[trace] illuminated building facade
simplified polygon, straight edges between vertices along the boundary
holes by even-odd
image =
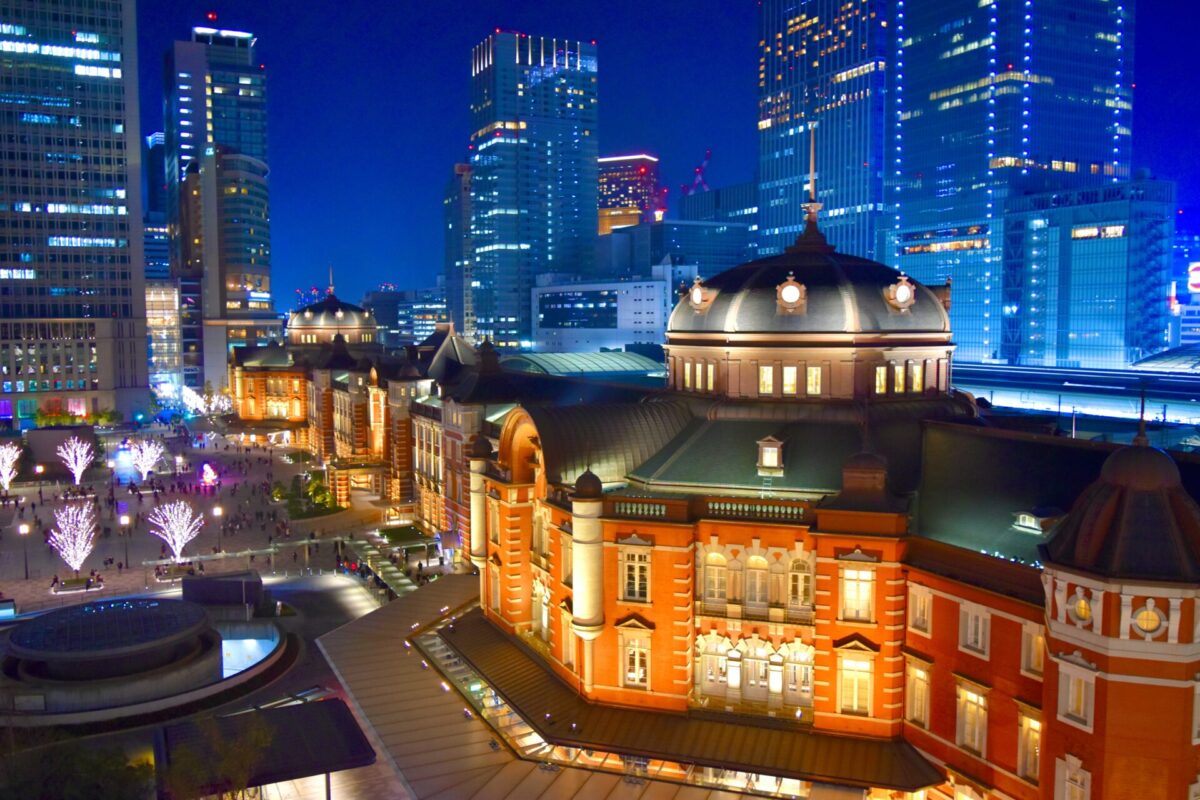
[[[1010,198],[1004,219],[1002,338],[1001,358],[1012,365],[1122,369],[1169,346],[1170,284],[1175,215],[1175,185],[1167,181],[1135,180],[1083,189],[1045,193]]]
[[[662,219],[666,211],[665,204],[660,205],[658,158],[645,154],[634,154],[603,157],[598,159],[598,231],[600,235],[605,235],[614,229]]]
[[[362,302],[364,308],[371,311],[378,326],[381,343],[388,347],[397,347],[424,341],[434,334],[438,325],[448,322],[446,293],[440,285],[432,288],[399,290],[381,287],[366,294]]]
[[[697,283],[675,309],[667,336],[671,391],[632,402],[515,407],[493,437],[485,431],[469,441],[471,561],[479,571],[481,614],[458,618],[460,652],[546,743],[552,760],[638,752],[637,774],[770,796],[943,800],[1199,796],[1196,749],[1200,710],[1192,603],[1200,581],[1200,461],[1183,454],[1178,461],[1140,439],[1126,448],[1004,430],[952,387],[948,286],[926,287],[883,265],[833,252],[813,228],[782,256],[753,262]],[[556,716],[529,713],[506,686],[515,652],[525,653],[519,681],[543,680]],[[518,650],[496,630],[525,644]]]
[[[875,259],[880,228],[885,222],[885,135],[888,121],[885,104],[891,37],[887,26],[892,0],[868,0],[848,3],[841,0],[766,0],[760,3],[759,86],[759,200],[758,231],[760,254],[780,253],[805,228],[803,205],[809,196],[810,136],[815,129],[815,165],[817,199],[824,204],[823,227],[829,240],[842,251]]]
[[[749,225],[729,222],[705,222],[685,220],[661,220],[617,229],[597,239],[597,277],[617,278],[649,275],[652,268],[665,264],[693,264],[704,274],[715,274],[747,260],[752,255],[752,232]]]
[[[183,316],[184,381],[191,386],[224,386],[229,347],[268,342],[280,334],[280,323],[275,316],[270,281],[269,170],[266,163],[267,145],[265,72],[256,59],[256,39],[252,33],[195,26],[191,41],[177,41],[167,54],[165,66],[165,150],[168,214],[174,277],[180,279]]]
[[[0,263],[0,426],[31,427],[38,409],[86,417],[112,408],[129,417],[148,402],[141,185],[136,21],[133,2],[109,2],[102,6],[66,0],[48,0],[44,3],[6,4],[0,29],[0,53],[5,77],[0,89],[0,126],[9,147],[0,162],[7,179],[0,215]]]
[[[1132,3],[1119,2],[1080,4],[1070,1],[1010,3],[952,0],[935,4],[897,2],[893,31],[896,53],[892,77],[896,125],[889,147],[890,190],[895,212],[888,261],[919,280],[955,282],[954,326],[961,361],[1003,360],[1005,328],[999,311],[1004,304],[1004,211],[1007,201],[1021,193],[1065,189],[1129,180],[1131,142],[1134,20]]]
[[[466,287],[475,326],[469,331],[477,339],[487,338],[504,350],[528,345],[532,330],[528,298],[537,274],[567,269],[585,274],[591,268],[597,224],[597,65],[595,44],[499,31],[472,49],[471,59],[470,218],[469,243],[470,280]]]
[[[180,299],[179,285],[175,280],[148,280],[146,282],[145,296],[147,321],[147,334],[149,342],[149,386],[156,387],[165,383],[179,386],[182,382]]]

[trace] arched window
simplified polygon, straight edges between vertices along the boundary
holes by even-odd
[[[301,413],[301,409],[300,402],[298,398],[293,398],[291,401],[291,416],[294,418],[299,417]]]
[[[704,568],[704,601],[708,603],[723,604],[727,601],[727,571],[726,560],[722,554],[713,552],[706,556]]]
[[[797,641],[789,645],[784,667],[784,701],[787,705],[798,706],[811,706],[813,697],[813,648]]]
[[[745,582],[744,601],[747,606],[763,607],[767,605],[769,596],[768,565],[766,559],[760,556],[753,556],[748,559],[745,574]]]
[[[766,643],[752,640],[744,653],[742,668],[743,700],[762,702],[767,700],[769,675],[768,664],[769,658],[772,654],[772,648]]]
[[[788,606],[793,608],[812,604],[812,582],[806,562],[801,558],[791,560],[788,577]]]

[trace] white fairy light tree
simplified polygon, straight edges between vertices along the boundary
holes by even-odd
[[[175,561],[181,561],[184,547],[191,541],[197,537],[204,522],[203,516],[196,513],[186,501],[178,500],[163,505],[154,509],[148,517],[151,528],[151,533],[163,540],[171,548]]]
[[[165,451],[162,442],[156,439],[144,439],[133,442],[130,446],[131,461],[140,474],[143,481],[147,479],[150,472],[155,468]]]
[[[94,547],[95,515],[93,504],[89,502],[70,503],[54,511],[57,527],[50,533],[49,544],[78,576],[85,560]]]
[[[59,457],[74,477],[75,485],[79,484],[84,473],[94,460],[94,451],[92,445],[76,436],[72,436],[59,445],[56,451]]]
[[[17,474],[17,464],[21,455],[21,447],[14,443],[8,442],[0,445],[0,487],[7,493],[13,480]]]

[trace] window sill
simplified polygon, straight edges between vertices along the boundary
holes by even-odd
[[[986,661],[989,660],[989,652],[985,650],[979,650],[963,644],[960,644],[958,648],[959,651],[976,657]]]
[[[618,598],[617,603],[640,606],[651,606],[652,604],[649,599],[643,600],[634,599]]]

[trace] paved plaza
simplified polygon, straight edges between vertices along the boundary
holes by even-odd
[[[151,532],[147,518],[156,506],[174,500],[186,500],[206,521],[198,537],[185,547],[184,556],[201,556],[205,574],[254,568],[266,574],[330,571],[335,567],[335,547],[322,539],[362,532],[378,523],[380,513],[367,496],[354,495],[352,509],[332,515],[294,522],[287,519],[286,503],[272,501],[266,487],[277,481],[286,486],[308,467],[286,460],[287,450],[259,445],[247,447],[218,435],[202,435],[199,445],[191,436],[165,435],[166,452],[151,480],[164,489],[153,493],[128,464],[116,463],[110,468],[101,460],[86,474],[81,485],[100,497],[95,546],[80,574],[87,577],[93,569],[103,577],[103,589],[56,595],[49,590],[56,575],[61,581],[74,575],[44,538],[55,525],[53,510],[64,505],[63,493],[74,487],[64,481],[14,484],[10,496],[20,498],[20,510],[11,502],[0,508],[0,594],[17,602],[18,611],[30,611],[112,596],[170,588],[156,581],[153,562],[169,558],[170,550]],[[204,464],[210,464],[219,477],[219,486],[203,487],[199,476]],[[121,440],[105,442],[111,457]],[[30,533],[23,537],[18,533],[21,523],[29,525]],[[278,551],[273,560],[266,551],[274,545]],[[128,527],[120,525],[122,515],[129,517]],[[130,491],[131,479],[142,491]],[[227,557],[214,558],[219,549]]]

